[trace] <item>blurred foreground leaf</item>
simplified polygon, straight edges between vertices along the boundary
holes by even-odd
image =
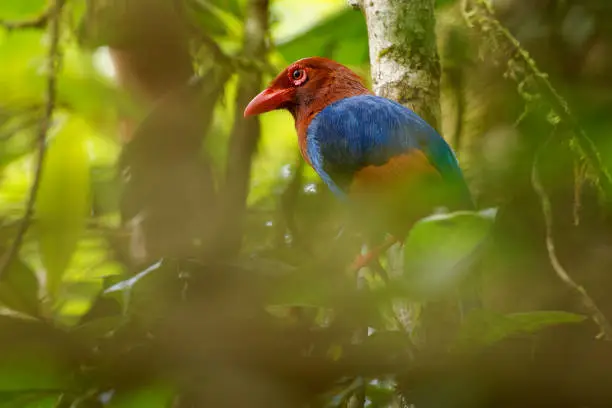
[[[0,2],[0,19],[5,19],[9,20],[18,19],[26,19],[35,17],[38,15],[43,13],[48,2],[47,0],[28,0],[10,1],[4,0]]]
[[[0,279],[0,303],[16,311],[25,313],[31,316],[38,316],[39,308],[38,295],[39,283],[34,271],[27,266],[19,259],[14,259],[7,271]]]
[[[22,30],[9,33],[4,36],[0,35],[0,61],[11,61],[0,65],[0,102],[0,106],[20,107],[36,105],[42,102],[41,97],[44,93],[44,77],[41,73],[40,67],[44,60],[45,47],[41,31],[35,30]],[[1,5],[7,1],[0,1]]]
[[[35,392],[67,390],[74,386],[74,365],[71,353],[78,354],[78,351],[68,344],[67,339],[62,333],[45,324],[36,321],[1,317],[0,322],[0,347],[2,351],[0,355],[0,394],[17,392],[21,391],[31,393]]]
[[[425,300],[437,297],[456,289],[461,281],[465,276],[477,255],[478,249],[484,244],[495,221],[496,209],[488,209],[477,212],[469,212],[465,211],[431,216],[421,220],[413,227],[405,242],[404,251],[404,273],[403,282],[410,295],[416,298]]]
[[[89,181],[89,160],[82,131],[86,125],[80,120],[71,117],[61,128],[59,132],[50,143],[44,164],[38,199],[36,203],[36,212],[38,224],[38,239],[40,247],[42,261],[47,273],[47,289],[50,294],[55,294],[63,274],[70,262],[80,237],[85,227],[90,208]]]
[[[55,408],[62,393],[34,392],[13,392],[11,393],[0,393],[0,408]]]
[[[288,41],[278,45],[278,50],[287,61],[294,61],[309,56],[322,56],[335,59],[346,65],[361,65],[368,62],[367,31],[362,14],[349,10],[344,10],[317,24],[306,32]]]
[[[110,408],[134,408],[138,407],[157,408],[166,408],[172,406],[172,400],[174,396],[174,391],[166,385],[159,384],[157,385],[153,385],[136,390],[132,390],[119,393],[111,398],[110,402],[107,406]]]
[[[585,316],[562,311],[538,311],[522,313],[502,314],[484,310],[476,310],[468,315],[466,320],[458,335],[458,344],[461,346],[469,346],[488,345],[502,340],[513,335],[530,334],[547,327],[563,324],[574,323],[579,323],[585,320]]]

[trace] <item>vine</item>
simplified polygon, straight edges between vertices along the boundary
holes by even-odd
[[[598,150],[592,140],[581,127],[573,115],[567,102],[552,85],[546,73],[541,71],[535,61],[514,36],[495,16],[493,8],[488,0],[462,0],[462,14],[468,26],[480,31],[487,40],[491,42],[493,49],[508,49],[510,54],[507,64],[506,72],[504,76],[516,82],[518,92],[528,107],[536,103],[544,104],[549,110],[548,121],[553,125],[563,125],[571,131],[570,146],[577,154],[577,167],[582,167],[580,163],[584,164],[588,170],[588,174],[606,201],[610,201],[612,197],[612,178],[602,161]],[[584,180],[577,180],[579,186]],[[526,115],[521,115],[520,120]],[[579,173],[586,176],[585,172]]]

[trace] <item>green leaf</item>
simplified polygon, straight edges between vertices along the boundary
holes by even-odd
[[[477,253],[478,248],[484,243],[490,232],[495,219],[496,209],[490,209],[477,212],[469,212],[465,211],[431,216],[421,220],[411,230],[405,242],[404,251],[404,269],[405,273],[401,281],[402,285],[408,292],[410,296],[417,299],[426,300],[438,297],[458,288],[459,284],[464,278]]]
[[[4,0],[0,2],[0,20],[18,20],[34,18],[43,13],[48,2],[47,0],[16,0],[14,1]]]
[[[278,45],[278,50],[287,61],[293,61],[308,56],[317,55],[335,59],[346,65],[360,65],[365,64],[369,61],[367,28],[362,14],[349,9],[335,14],[296,37]]]
[[[106,406],[109,408],[134,408],[138,407],[157,408],[162,408],[171,407],[173,398],[175,394],[174,390],[167,385],[161,384],[157,384],[138,389],[119,393],[111,398],[110,403]]]
[[[209,35],[218,36],[227,36],[236,38],[240,38],[240,23],[237,18],[239,15],[235,13],[236,9],[236,5],[229,5],[233,10],[228,9],[228,1],[222,2],[217,1],[213,2],[207,1],[197,0],[192,3],[192,8],[191,13],[198,27],[205,30]],[[222,4],[214,4],[216,3],[224,3]]]
[[[0,61],[11,61],[0,65],[0,102],[0,106],[9,106],[13,109],[26,106],[41,103],[44,87],[44,79],[42,67],[45,61],[46,50],[43,39],[42,32],[37,30],[19,30],[3,36],[0,30]]]
[[[58,401],[62,394],[58,393],[49,394],[48,392],[43,391],[41,392],[20,392],[0,393],[0,408],[56,408]]]
[[[457,0],[436,0],[435,3],[436,8],[445,7],[449,7],[454,4],[455,4]]]
[[[90,209],[89,178],[89,158],[81,131],[86,125],[78,118],[70,117],[50,143],[44,164],[38,199],[36,203],[37,235],[42,261],[47,273],[47,290],[51,295],[56,292],[63,274],[70,262],[86,224]]]
[[[0,282],[0,303],[13,310],[25,313],[31,316],[35,316],[39,314],[39,283],[34,271],[27,266],[19,259],[14,259],[11,264],[5,275],[2,276]]]
[[[585,316],[562,311],[537,311],[524,313],[502,314],[484,310],[476,310],[468,315],[458,334],[458,346],[475,346],[488,345],[499,341],[514,335],[528,334],[533,333],[548,327],[562,324],[579,323],[585,320]]]
[[[13,347],[9,350],[4,350],[0,356],[0,392],[27,390],[52,390],[65,389],[71,386],[72,370],[64,360],[64,356],[57,355],[53,349],[41,343],[37,344],[24,339],[24,343],[18,347]]]
[[[394,406],[393,402],[397,395],[397,391],[394,385],[386,384],[379,381],[372,381],[366,385],[366,398],[370,401],[369,408],[384,408]]]

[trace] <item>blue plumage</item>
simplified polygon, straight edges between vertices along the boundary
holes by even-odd
[[[356,172],[367,166],[382,166],[394,157],[408,152],[413,149],[421,150],[449,187],[453,188],[464,207],[472,207],[471,197],[455,155],[444,139],[428,124],[413,111],[394,101],[381,97],[370,95],[359,95],[342,99],[331,104],[320,111],[311,122],[307,131],[307,154],[314,168],[334,193],[344,198]]]

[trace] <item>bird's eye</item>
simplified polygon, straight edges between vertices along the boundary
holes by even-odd
[[[305,71],[302,69],[295,69],[292,73],[291,75],[293,80],[296,81],[300,81],[304,79],[305,77]]]

